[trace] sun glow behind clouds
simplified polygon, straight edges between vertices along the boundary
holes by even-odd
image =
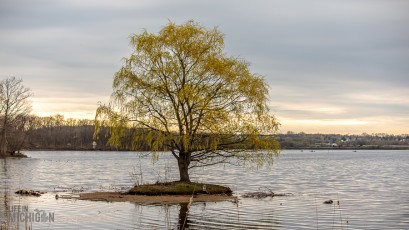
[[[64,118],[84,119],[93,120],[95,117],[95,112],[91,113],[93,112],[32,112],[36,115],[41,117],[45,117],[57,115],[57,114],[60,115],[64,116]]]
[[[371,123],[367,121],[366,121],[351,119],[339,119],[321,120],[317,120],[311,119],[313,120],[292,120],[292,123],[302,125],[319,125],[330,126],[349,125],[366,125]]]
[[[285,133],[289,131],[299,132],[314,133],[328,133],[351,134],[360,134],[364,131],[361,130],[367,130],[371,123],[372,122],[362,120],[350,119],[297,119],[278,117],[279,121],[281,125],[280,133]]]
[[[361,134],[365,132],[368,133],[377,133],[400,134],[407,134],[408,132],[407,125],[409,121],[406,119],[394,119],[391,117],[375,117],[355,119],[299,119],[287,117],[282,117],[278,116],[277,118],[281,124],[280,133],[285,133],[289,131],[297,132],[337,134]]]
[[[94,119],[96,110],[98,106],[98,99],[93,97],[80,99],[78,98],[74,99],[70,98],[44,98],[34,97],[32,100],[32,110],[33,114],[43,117],[50,116],[58,114],[62,115],[66,118],[85,119]]]

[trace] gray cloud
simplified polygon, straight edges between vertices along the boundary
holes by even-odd
[[[329,0],[307,1],[296,0],[252,1],[140,1],[92,1],[69,0],[60,1],[42,0],[2,0],[0,10],[0,77],[15,76],[23,78],[26,85],[33,89],[40,109],[60,112],[64,110],[55,104],[65,104],[64,111],[83,111],[90,115],[95,109],[99,97],[102,102],[110,95],[113,74],[120,67],[122,58],[130,54],[131,50],[128,39],[131,33],[140,33],[145,28],[153,32],[157,31],[170,20],[179,23],[192,19],[207,27],[217,26],[226,36],[226,53],[241,57],[251,62],[253,71],[263,75],[271,86],[271,109],[278,117],[282,117],[283,131],[291,128],[308,131],[308,126],[303,127],[288,123],[297,120],[375,120],[384,117],[407,121],[408,114],[409,82],[409,32],[406,28],[409,23],[409,2],[404,0],[357,0],[333,1]],[[339,126],[340,132],[347,132],[348,126]],[[76,107],[72,100],[78,100],[82,107]]]

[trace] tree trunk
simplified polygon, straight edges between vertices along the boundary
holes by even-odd
[[[180,181],[189,182],[190,182],[189,174],[188,172],[190,161],[190,155],[188,154],[181,154],[179,155],[178,164],[180,176]]]
[[[3,128],[1,133],[0,142],[0,156],[6,156],[7,154],[7,144],[6,133],[5,128]]]

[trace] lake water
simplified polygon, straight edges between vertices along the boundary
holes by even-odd
[[[12,222],[12,229],[24,229],[26,224],[35,229],[177,229],[182,223],[190,229],[409,229],[409,151],[336,150],[310,151],[291,150],[282,152],[272,168],[253,169],[228,165],[221,165],[198,169],[191,172],[193,181],[229,185],[240,198],[238,204],[229,201],[213,203],[194,203],[187,212],[187,205],[147,205],[128,202],[116,202],[88,201],[72,199],[55,199],[56,194],[60,195],[92,191],[123,191],[128,189],[136,182],[149,183],[157,181],[169,181],[178,179],[176,162],[170,154],[162,154],[159,161],[152,165],[151,157],[141,157],[137,153],[127,152],[44,152],[34,151],[26,152],[31,158],[0,160],[0,224],[4,222],[6,217],[6,210],[11,210],[10,215],[17,211],[12,209],[17,207],[28,208],[29,213],[33,213],[34,223]],[[245,193],[265,190],[267,188],[276,193],[292,193],[292,196],[257,199],[240,197]],[[47,192],[40,197],[19,196],[13,193],[20,189],[31,189]],[[53,218],[47,222],[35,221],[34,214],[41,212]],[[328,199],[334,200],[334,204],[323,204]],[[142,178],[138,174],[142,170]]]

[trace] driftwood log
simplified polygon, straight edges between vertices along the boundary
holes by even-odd
[[[40,196],[45,193],[43,192],[31,190],[19,190],[15,192],[17,194],[29,196]]]
[[[291,196],[294,194],[290,193],[276,193],[272,192],[269,188],[265,188],[266,191],[262,191],[259,189],[260,191],[256,192],[252,192],[246,193],[241,196],[244,198],[253,198],[260,199],[268,197],[281,196]]]

